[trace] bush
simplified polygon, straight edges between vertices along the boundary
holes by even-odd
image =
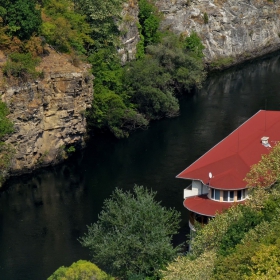
[[[32,53],[13,53],[9,55],[7,63],[4,65],[3,72],[7,77],[12,76],[25,79],[30,78],[35,78],[39,76],[41,74],[34,68],[38,65],[39,61],[39,58],[33,58],[31,54]]]
[[[74,10],[73,2],[69,0],[46,0],[45,3],[42,15],[43,15],[43,22],[41,31],[43,36],[47,39],[48,43],[54,46],[58,51],[63,52],[70,52],[74,51],[79,54],[85,54],[88,47],[93,45],[94,42],[90,36],[92,30],[90,26],[86,21],[86,16],[82,15],[78,13]]]
[[[79,260],[71,265],[70,267],[65,267],[63,266],[57,269],[47,280],[75,280],[79,279],[84,280],[114,280],[114,278],[109,276],[104,272],[101,270],[94,264],[90,262],[83,260]]]
[[[14,131],[13,124],[7,117],[8,113],[9,115],[9,110],[4,102],[0,101],[0,141],[6,135],[11,133]]]

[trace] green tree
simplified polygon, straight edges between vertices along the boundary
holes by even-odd
[[[200,39],[197,35],[192,35],[184,39],[177,36],[173,34],[167,34],[162,40],[162,42],[154,46],[148,46],[146,50],[147,54],[157,60],[162,67],[163,67],[165,72],[171,76],[171,81],[172,87],[175,87],[177,92],[184,92],[188,91],[195,86],[199,88],[202,84],[205,78],[204,65],[202,58],[203,58],[203,54],[201,50],[201,46],[203,46]],[[192,42],[191,47],[186,47],[186,43],[189,39]]]
[[[141,25],[140,31],[143,36],[144,42],[144,46],[146,46],[150,44],[158,43],[159,42],[161,37],[161,33],[158,31],[161,18],[161,16],[154,4],[153,1],[145,0],[139,0],[138,4],[139,6],[139,19],[140,27]]]
[[[76,262],[75,262],[69,267],[65,267],[63,266],[57,269],[47,280],[75,280],[79,279],[84,280],[114,280],[114,278],[109,276],[94,264],[90,262],[84,260],[80,260]]]
[[[18,0],[14,1],[8,0],[0,0],[0,4],[6,11],[1,15],[4,21],[4,24],[9,27],[9,34],[17,36],[21,39],[29,39],[34,33],[38,34],[42,21],[40,11],[36,6],[37,1],[31,0]]]
[[[157,274],[158,270],[175,257],[178,251],[178,247],[173,249],[172,242],[172,235],[177,233],[179,226],[179,213],[172,209],[167,209],[154,200],[156,192],[147,190],[141,186],[135,186],[133,193],[129,191],[125,192],[119,189],[115,190],[110,199],[105,200],[102,212],[100,214],[97,223],[88,226],[88,231],[80,240],[82,245],[89,248],[94,262],[106,271],[123,279],[138,275],[153,276]]]
[[[174,262],[169,263],[165,270],[162,271],[163,276],[162,280],[207,280],[211,279],[211,273],[213,269],[214,263],[216,259],[216,253],[213,251],[207,251],[197,258],[193,260],[190,255],[184,256],[180,256],[173,261]]]
[[[257,225],[260,224],[264,217],[261,213],[256,211],[257,210],[252,209],[247,206],[242,205],[240,208],[242,215],[238,220],[232,222],[221,240],[219,247],[219,251],[218,249],[219,254],[226,255],[230,253],[234,248],[242,239],[249,230],[253,228]]]
[[[119,43],[118,37],[119,33],[117,22],[121,20],[122,5],[124,2],[124,0],[108,0],[104,1],[94,0],[74,0],[75,10],[78,11],[82,14],[87,16],[87,20],[92,28],[92,32],[91,36],[95,43],[95,51],[106,46],[117,46]]]
[[[78,54],[85,54],[89,48],[93,45],[94,42],[90,35],[92,31],[91,27],[86,21],[86,16],[80,14],[76,12],[73,5],[73,1],[69,0],[44,0],[43,17],[44,19],[41,30],[42,34],[47,40],[51,44],[58,50],[62,52],[70,52],[73,50]]]
[[[119,59],[110,48],[105,48],[99,50],[90,56],[89,59],[93,68],[93,73],[95,77],[94,86],[95,93],[92,107],[87,116],[89,126],[93,129],[97,128],[102,131],[110,130],[117,138],[127,137],[130,131],[140,127],[146,127],[148,123],[144,116],[136,111],[127,94],[125,93],[123,79],[123,68],[121,67]]]
[[[127,91],[131,101],[135,105],[139,112],[145,115],[149,119],[158,119],[164,117],[170,117],[178,115],[179,107],[178,101],[174,96],[171,85],[172,81],[170,74],[161,66],[157,60],[147,56],[146,58],[141,60],[132,62],[125,70],[125,84],[127,88]]]
[[[277,143],[272,149],[269,154],[265,155],[262,155],[262,157],[260,161],[252,166],[249,173],[246,176],[245,180],[250,187],[267,187],[271,186],[274,182],[280,178],[280,143]]]

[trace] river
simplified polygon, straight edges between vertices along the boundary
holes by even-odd
[[[36,280],[45,279],[62,265],[68,266],[79,259],[88,259],[88,250],[81,247],[77,240],[86,230],[86,225],[96,221],[104,200],[109,197],[116,187],[126,190],[132,189],[134,184],[143,185],[158,192],[156,197],[165,207],[173,207],[182,212],[182,227],[180,235],[175,238],[175,243],[182,242],[188,231],[188,212],[183,207],[183,190],[187,183],[183,180],[175,179],[176,175],[228,134],[260,109],[280,110],[280,57],[278,53],[273,56],[228,70],[212,76],[205,83],[203,88],[190,97],[182,97],[180,101],[181,113],[178,118],[162,120],[152,123],[148,129],[135,132],[128,139],[118,140],[102,137],[92,139],[85,150],[60,165],[39,170],[31,174],[9,179],[0,195],[0,278],[6,280]]]

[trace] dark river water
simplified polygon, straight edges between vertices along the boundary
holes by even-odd
[[[43,169],[32,174],[10,179],[0,195],[0,279],[9,280],[36,280],[45,279],[62,265],[68,266],[79,259],[88,259],[88,251],[82,247],[77,240],[86,230],[86,225],[96,221],[104,199],[109,197],[113,190],[117,187],[127,190],[132,189],[134,184],[143,185],[158,192],[157,197],[165,207],[173,207],[182,212],[182,225],[181,234],[175,238],[175,243],[181,242],[187,233],[188,227],[187,210],[183,208],[183,189],[187,185],[186,181],[174,177],[205,152],[260,109],[280,110],[280,56],[275,53],[272,57],[244,65],[213,76],[206,81],[204,87],[191,97],[181,98],[181,114],[177,118],[158,121],[151,124],[148,130],[137,131],[127,139],[118,140],[99,137],[90,141],[86,149],[62,165]]]

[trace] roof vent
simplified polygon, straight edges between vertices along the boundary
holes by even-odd
[[[271,147],[271,146],[268,142],[269,137],[265,136],[264,135],[261,139],[261,142],[263,146],[267,147]]]

